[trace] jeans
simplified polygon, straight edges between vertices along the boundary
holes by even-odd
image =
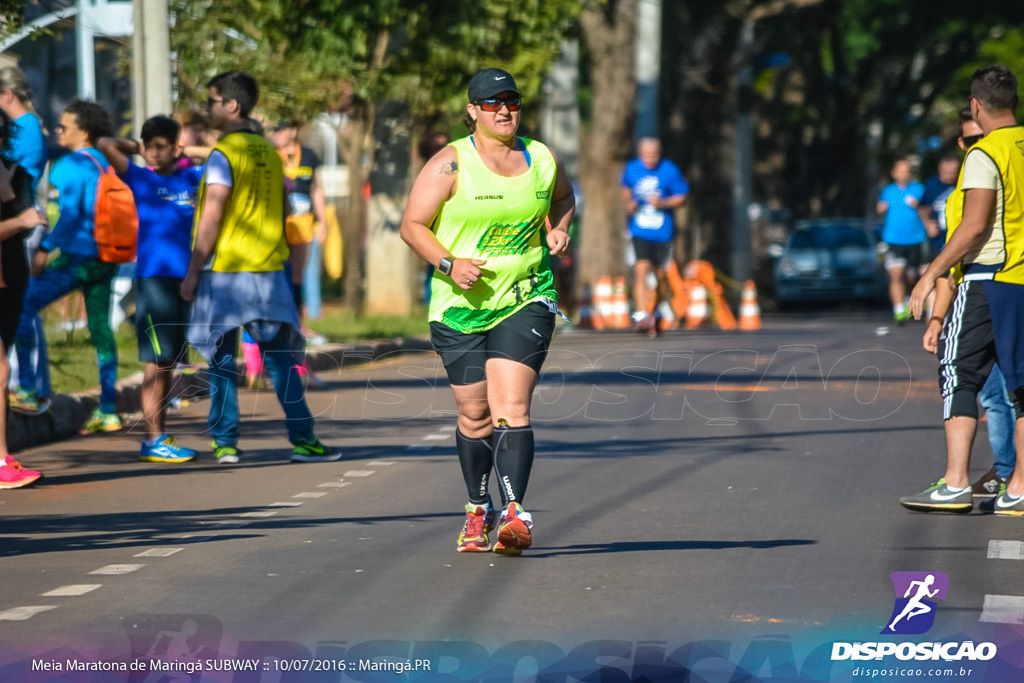
[[[305,390],[296,368],[303,361],[303,349],[288,349],[290,326],[282,324],[277,336],[268,342],[261,342],[259,345],[279,402],[285,414],[288,437],[293,444],[314,437],[314,421],[305,401]],[[210,395],[211,402],[208,421],[211,435],[218,446],[236,446],[239,438],[239,410],[237,390],[237,370],[235,360],[238,347],[238,329],[222,337],[214,352],[213,359],[209,367]]]
[[[310,246],[309,256],[303,272],[302,289],[305,313],[308,318],[317,319],[321,316],[321,280],[322,258],[322,246],[318,240],[314,239]]]
[[[1015,449],[1014,436],[1015,420],[1014,411],[1008,399],[1004,377],[996,363],[978,395],[978,399],[986,412],[988,437],[994,457],[994,464],[999,476],[1007,480],[1012,473],[1015,465]]]

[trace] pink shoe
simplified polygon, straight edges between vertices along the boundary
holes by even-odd
[[[19,462],[13,456],[7,455],[4,465],[0,466],[0,488],[9,489],[24,487],[33,483],[42,477],[41,473],[37,471],[25,470]]]

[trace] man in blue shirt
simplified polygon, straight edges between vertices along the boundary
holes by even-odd
[[[141,397],[147,438],[142,442],[140,458],[152,462],[186,462],[196,457],[198,451],[178,445],[165,431],[165,408],[174,364],[184,358],[187,352],[186,333],[191,307],[179,294],[181,283],[188,269],[196,192],[203,172],[203,166],[179,168],[178,161],[182,150],[178,143],[181,125],[168,116],[156,116],[146,120],[141,129],[142,145],[133,140],[100,139],[97,145],[132,191],[139,216],[138,255],[136,270],[136,310],[135,321],[139,346],[139,360],[146,363]],[[133,164],[128,155],[141,152],[150,168],[143,168]]]
[[[879,214],[884,215],[882,239],[888,246],[884,262],[891,282],[889,289],[895,322],[902,324],[911,317],[907,307],[907,292],[911,290],[918,279],[927,234],[918,212],[918,207],[925,188],[919,183],[913,181],[909,160],[901,158],[894,163],[891,173],[893,181],[882,190],[876,207]]]
[[[657,334],[657,305],[668,296],[669,288],[666,276],[666,269],[673,259],[673,243],[675,235],[674,210],[685,203],[690,188],[679,169],[672,161],[663,159],[660,140],[653,138],[642,138],[638,145],[638,157],[627,163],[622,178],[622,196],[629,217],[629,227],[635,255],[634,288],[634,305],[640,317],[637,324],[638,331]],[[651,292],[648,281],[653,271],[657,279],[656,292]]]

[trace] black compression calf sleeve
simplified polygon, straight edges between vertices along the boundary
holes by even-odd
[[[302,283],[293,283],[292,288],[293,298],[301,317],[303,306]]]
[[[479,439],[472,439],[465,436],[457,429],[456,434],[456,445],[461,468],[467,488],[469,502],[473,504],[484,505],[489,502],[488,488],[489,477],[493,466],[493,454],[490,437]]]
[[[522,427],[500,427],[495,429],[491,439],[494,455],[495,472],[498,475],[503,507],[507,506],[509,502],[523,502],[534,458],[535,448],[534,432],[530,426]]]

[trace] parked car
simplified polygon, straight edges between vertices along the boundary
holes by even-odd
[[[884,298],[887,287],[887,276],[881,261],[878,245],[871,226],[864,219],[852,218],[802,220],[796,224],[774,266],[774,276],[777,300],[780,306],[799,301],[845,299],[880,300]]]

